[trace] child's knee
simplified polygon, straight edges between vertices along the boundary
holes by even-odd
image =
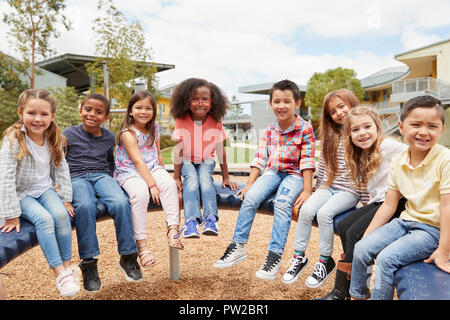
[[[139,204],[148,205],[148,204],[150,197],[148,189],[141,189],[129,194],[130,202],[131,206],[133,206]]]
[[[298,218],[299,220],[311,222],[314,218],[316,214],[316,211],[312,208],[304,204],[300,209]]]
[[[328,224],[333,223],[333,213],[327,210],[323,210],[323,208],[322,208],[318,210],[317,215],[317,221],[319,225],[324,224]]]
[[[89,214],[95,217],[96,212],[97,208],[96,207],[97,201],[83,201],[75,203],[74,202],[74,207],[75,213],[76,211],[75,217],[80,214],[87,215]]]
[[[367,241],[367,238],[363,238],[355,244],[353,253],[354,261],[356,260],[368,262],[371,262],[373,259],[370,253],[370,243],[371,242]]]

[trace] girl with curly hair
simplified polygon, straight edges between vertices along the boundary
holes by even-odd
[[[300,208],[296,233],[293,258],[289,268],[284,275],[282,281],[288,284],[295,282],[308,263],[308,259],[305,253],[309,243],[313,219],[317,218],[319,233],[320,260],[315,264],[313,273],[306,279],[305,283],[308,287],[316,288],[322,285],[335,270],[336,264],[332,257],[334,232],[333,223],[333,218],[337,215],[355,207],[358,202],[367,203],[369,199],[368,193],[357,187],[350,182],[345,161],[345,139],[342,135],[342,127],[349,111],[359,103],[357,97],[349,89],[339,89],[328,93],[324,98],[319,133],[321,144],[321,151],[318,164],[317,178],[313,188],[313,193]]]
[[[377,113],[370,106],[360,105],[350,110],[343,125],[342,134],[346,138],[345,147],[345,160],[349,174],[350,181],[358,187],[366,188],[372,198],[367,205],[360,208],[344,218],[338,225],[337,230],[340,236],[344,252],[341,259],[337,264],[337,270],[334,289],[322,299],[331,300],[342,300],[350,298],[349,291],[354,245],[360,240],[377,210],[385,200],[385,196],[388,186],[388,176],[391,160],[397,155],[407,148],[407,145],[388,137],[384,137],[381,122]],[[393,217],[397,217],[404,209],[406,200],[402,198]]]
[[[226,153],[223,145],[226,135],[222,123],[229,102],[221,89],[214,84],[203,79],[189,78],[180,83],[175,89],[171,98],[171,113],[176,121],[174,134],[174,138],[178,143],[175,149],[174,176],[179,192],[182,193],[185,222],[183,229],[185,238],[199,238],[198,228],[200,223],[204,226],[202,234],[209,235],[218,235],[218,211],[213,176],[215,165],[215,152],[219,161],[223,179],[222,184],[223,188],[227,186],[234,190],[239,186],[229,179]],[[203,208],[203,218],[200,208],[200,202]]]

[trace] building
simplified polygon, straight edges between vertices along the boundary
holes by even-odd
[[[57,88],[65,88],[67,85],[67,78],[49,71],[40,67],[36,65],[35,86],[36,89]],[[29,84],[30,80],[28,76],[24,74],[20,74],[19,77],[23,83]],[[4,56],[8,59],[21,63],[19,60],[9,55],[0,52],[0,55]],[[31,66],[27,70],[30,75],[31,73]]]
[[[79,93],[82,93],[96,86],[94,77],[87,72],[85,64],[93,62],[100,57],[67,53],[62,55],[50,58],[36,63],[37,66],[67,79],[67,86],[75,88]],[[173,69],[175,65],[149,62],[156,66],[156,72],[161,72],[167,70]]]
[[[450,39],[396,55],[395,59],[405,65],[403,66],[385,69],[361,80],[363,86],[366,92],[365,100],[374,105],[379,113],[385,118],[383,122],[384,128],[388,133],[395,133],[398,129],[397,124],[399,119],[401,106],[409,99],[422,95],[431,95],[442,101],[443,106],[446,110],[446,118],[450,119],[450,70]],[[439,142],[444,145],[450,146],[450,129],[448,125]]]
[[[271,109],[269,103],[269,98],[259,100],[246,102],[238,102],[241,104],[245,103],[250,104],[251,112],[251,116],[238,119],[241,125],[247,124],[248,127],[246,137],[253,143],[258,143],[260,138],[268,124],[272,123],[276,118]],[[258,84],[239,87],[239,92],[249,94],[259,94],[268,96],[270,90],[275,82]],[[302,100],[302,104],[300,108],[297,112],[304,119],[309,121],[312,118],[308,107],[304,103],[304,99],[306,92],[306,86],[302,85],[298,85],[300,90],[300,95]],[[224,125],[233,125],[233,119],[227,119],[227,116],[224,121]]]
[[[159,88],[159,95],[156,100],[157,104],[157,115],[158,113],[157,120],[160,127],[161,134],[170,134],[171,130],[174,130],[175,122],[170,113],[170,99],[176,84],[171,84],[166,86]]]

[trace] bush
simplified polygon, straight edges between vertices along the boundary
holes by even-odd
[[[178,143],[175,141],[174,141],[170,135],[164,135],[160,136],[160,149],[163,150],[170,147],[174,146]]]

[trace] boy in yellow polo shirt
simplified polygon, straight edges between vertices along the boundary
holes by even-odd
[[[366,299],[370,297],[369,288],[367,284],[370,274],[368,270],[376,257],[374,282],[371,300],[392,300],[394,291],[393,282],[395,273],[400,267],[416,261],[435,262],[439,268],[450,273],[450,150],[437,143],[445,127],[445,113],[440,101],[430,96],[421,96],[408,100],[403,107],[399,124],[399,130],[410,147],[392,160],[389,178],[389,186],[385,201],[378,210],[362,238],[355,246],[354,253],[350,294],[354,299]],[[388,222],[394,213],[401,195],[407,199],[405,209],[398,218]]]

